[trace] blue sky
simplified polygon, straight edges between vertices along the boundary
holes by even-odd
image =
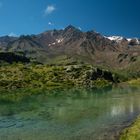
[[[35,34],[51,29],[58,29],[63,28],[70,24],[82,29],[84,31],[90,30],[94,30],[101,33],[105,35],[120,35],[128,37],[140,37],[140,0],[0,0],[0,36],[8,34],[12,35],[13,34],[17,35],[26,34]]]

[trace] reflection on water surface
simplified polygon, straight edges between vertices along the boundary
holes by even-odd
[[[4,100],[0,98],[0,137],[2,140],[6,139],[7,140],[62,140],[83,140],[114,139],[113,135],[119,131],[116,131],[122,129],[122,124],[126,125],[140,113],[140,90],[133,88],[122,89],[116,88],[103,90],[81,89],[76,89],[65,89],[43,90],[39,92],[41,93],[23,97],[19,101],[18,93],[16,96],[12,95],[12,102]]]

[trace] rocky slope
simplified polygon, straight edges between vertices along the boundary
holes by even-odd
[[[83,32],[71,25],[70,25],[63,30],[53,30],[47,31],[37,35],[24,36],[16,37],[10,37],[6,36],[4,37],[0,37],[0,46],[1,52],[12,52],[16,53],[21,54],[29,58],[33,61],[37,61],[42,63],[53,64],[64,64],[64,65],[76,63],[88,63],[101,66],[115,68],[122,68],[131,67],[131,65],[140,64],[140,39],[135,38],[133,39],[129,39],[122,37],[115,37],[117,36],[107,37],[102,35],[94,31]]]

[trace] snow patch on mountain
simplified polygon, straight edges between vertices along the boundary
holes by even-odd
[[[140,44],[140,42],[137,37],[136,39],[135,37],[137,44]]]
[[[59,43],[63,42],[63,38],[61,39],[56,39],[56,42]]]
[[[108,40],[117,41],[122,41],[123,39],[123,37],[119,36],[111,36],[106,38],[110,39]]]
[[[124,39],[126,39],[128,42],[135,41],[138,46],[140,44],[140,40],[137,38],[125,38],[121,36],[108,36],[110,37],[104,36],[106,38],[112,41],[116,41],[118,43],[122,41]]]
[[[129,41],[133,40],[131,38],[127,38],[127,41],[131,42]]]
[[[49,46],[54,46],[54,45],[62,43],[64,39],[62,38],[58,39],[56,39],[56,41],[50,44],[47,45]]]

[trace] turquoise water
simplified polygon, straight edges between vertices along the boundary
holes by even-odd
[[[117,88],[100,90],[86,89],[64,89],[44,90],[38,94],[27,96],[20,101],[10,102],[6,102],[0,101],[0,140],[109,140],[116,139],[115,135],[116,136],[122,128],[130,123],[140,112],[140,89],[132,88]]]

